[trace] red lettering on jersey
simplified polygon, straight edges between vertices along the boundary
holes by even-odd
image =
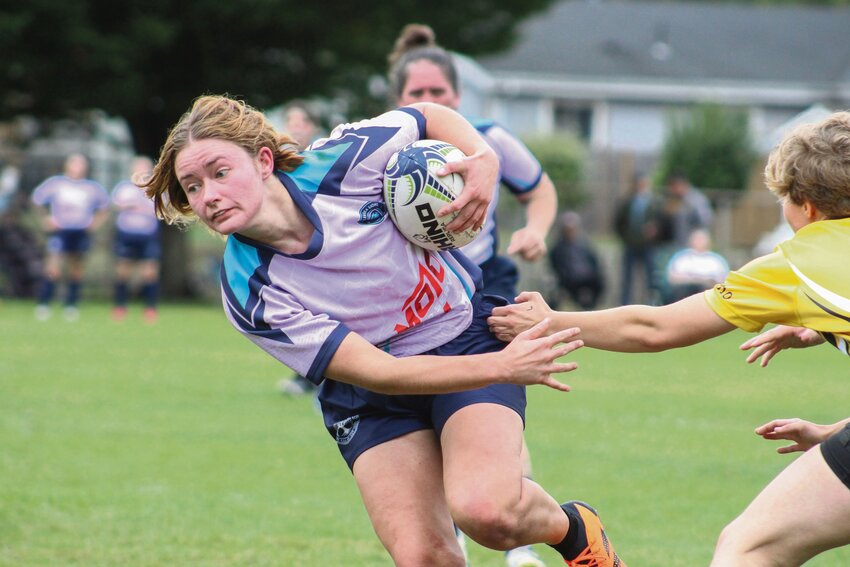
[[[442,294],[443,290],[442,283],[445,278],[445,267],[428,252],[425,252],[424,262],[419,262],[419,281],[414,290],[404,303],[402,309],[407,325],[397,324],[394,329],[396,333],[400,333],[412,327],[421,323],[422,319]]]

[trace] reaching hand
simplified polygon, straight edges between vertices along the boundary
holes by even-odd
[[[777,453],[784,454],[800,451],[806,451],[826,439],[832,432],[832,427],[813,423],[796,418],[790,419],[776,419],[757,428],[755,433],[769,440],[777,440],[784,439],[794,441],[794,444],[778,448]]]
[[[508,255],[518,254],[524,261],[532,261],[536,260],[545,254],[547,249],[545,240],[545,236],[530,228],[525,227],[513,233],[509,244],[506,251]]]
[[[459,232],[471,227],[477,229],[483,225],[487,216],[488,208],[498,181],[499,168],[497,159],[492,151],[488,152],[478,152],[458,161],[446,163],[437,174],[442,175],[447,175],[451,173],[458,173],[464,178],[464,187],[460,196],[451,203],[443,207],[437,212],[437,216],[444,216],[458,211],[457,216],[445,227],[452,232]]]
[[[747,356],[746,363],[752,363],[761,356],[760,367],[766,367],[771,359],[781,350],[789,348],[804,348],[818,345],[824,343],[824,338],[818,333],[810,329],[799,327],[777,326],[747,341],[740,346],[740,350],[756,349]]]
[[[580,332],[576,327],[545,336],[550,320],[545,319],[520,334],[498,354],[505,360],[499,361],[509,372],[511,383],[530,385],[540,384],[564,392],[570,391],[570,387],[553,378],[552,374],[574,371],[578,366],[576,362],[558,363],[557,359],[583,346],[582,340],[569,340]]]
[[[488,324],[492,333],[502,341],[509,342],[523,332],[535,326],[542,320],[550,316],[552,311],[539,292],[523,292],[516,298],[517,304],[494,308],[491,315],[488,319]]]

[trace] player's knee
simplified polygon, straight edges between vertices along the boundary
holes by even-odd
[[[712,567],[730,567],[747,566],[780,565],[776,563],[766,562],[765,554],[767,550],[764,542],[760,542],[738,519],[727,525],[721,532],[716,545],[712,562]]]
[[[462,552],[455,542],[446,542],[439,540],[435,541],[405,542],[395,547],[399,548],[390,551],[394,564],[399,567],[430,567],[436,565],[452,567],[465,567],[466,561]]]
[[[483,498],[468,498],[450,505],[455,522],[462,531],[478,543],[489,548],[503,550],[511,549],[517,545],[516,536],[520,526],[521,518],[509,507],[501,506],[494,501]]]

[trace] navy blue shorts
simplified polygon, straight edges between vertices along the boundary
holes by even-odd
[[[487,294],[500,296],[513,303],[517,293],[517,287],[519,279],[519,274],[516,264],[505,256],[495,255],[480,265],[484,285],[483,292]]]
[[[90,235],[86,229],[62,229],[54,232],[48,237],[47,244],[48,251],[52,253],[58,253],[81,254],[88,251],[90,247]]]
[[[426,395],[385,395],[326,378],[320,386],[319,397],[326,429],[336,441],[343,457],[350,468],[363,452],[375,446],[415,431],[431,429],[439,436],[447,420],[457,411],[467,406],[480,403],[493,403],[513,409],[524,421],[526,404],[525,387],[511,384],[494,385],[474,390],[448,394]],[[507,304],[500,297],[476,295],[473,299],[474,315],[470,327],[454,340],[424,354],[448,356],[493,352],[502,350],[505,344],[490,333],[486,321],[493,307]]]
[[[157,234],[151,235],[141,235],[118,231],[116,234],[114,244],[114,253],[119,258],[134,260],[156,260],[160,258],[161,254],[161,249],[159,239]]]
[[[822,455],[831,469],[842,482],[850,489],[850,422],[844,428],[837,433],[831,436],[820,445]]]

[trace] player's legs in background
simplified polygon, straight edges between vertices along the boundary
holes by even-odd
[[[433,430],[420,430],[389,441],[365,451],[354,463],[353,472],[366,508],[376,533],[397,566],[439,565],[449,567],[464,567],[465,560],[457,542],[444,494],[441,452]]]
[[[38,320],[47,320],[50,316],[50,309],[49,305],[53,298],[57,283],[61,275],[62,267],[62,252],[49,250],[45,259],[43,277],[38,291],[35,315]]]
[[[125,258],[117,258],[115,265],[115,278],[113,292],[113,305],[112,316],[114,320],[119,321],[123,320],[126,316],[129,297],[129,281],[131,273],[131,263],[129,259]]]
[[[819,449],[815,447],[801,456],[778,475],[755,499],[744,512],[724,529],[719,539],[711,566],[716,567],[799,566],[822,551],[850,544],[850,490],[828,466]]]
[[[154,323],[157,319],[157,314],[159,287],[159,277],[160,265],[158,260],[153,259],[142,260],[139,264],[139,274],[142,285],[142,296],[144,304],[143,319],[148,323]]]
[[[82,289],[84,270],[84,254],[81,252],[67,253],[67,265],[68,269],[67,284],[67,290],[64,309],[65,318],[70,321],[76,320],[79,316],[78,305]]]

